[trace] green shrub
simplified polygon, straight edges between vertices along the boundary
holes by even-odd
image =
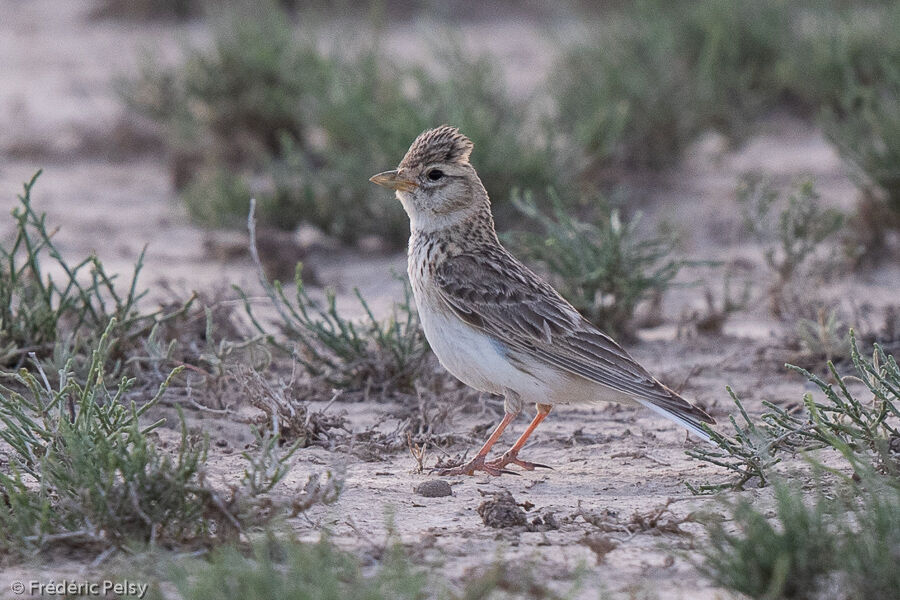
[[[619,164],[662,168],[678,161],[684,149],[704,130],[714,129],[736,140],[744,137],[753,121],[777,106],[796,108],[803,116],[816,116],[821,109],[838,106],[853,80],[870,86],[885,79],[900,58],[900,34],[895,24],[900,14],[896,3],[871,2],[863,4],[790,2],[767,0],[737,4],[728,0],[673,2],[646,0],[606,9],[594,27],[594,38],[569,48],[553,70],[549,94],[556,100],[558,126],[581,144],[597,167]]]
[[[66,353],[77,356],[79,371],[108,323],[114,319],[112,359],[120,361],[122,349],[148,333],[158,323],[166,320],[186,309],[186,304],[168,315],[160,311],[141,313],[138,309],[138,302],[147,292],[138,288],[137,281],[142,266],[143,254],[139,257],[125,289],[116,284],[116,276],[107,273],[101,261],[93,255],[74,263],[65,260],[55,246],[44,215],[34,211],[31,195],[40,171],[24,187],[24,193],[18,197],[19,205],[11,211],[15,227],[10,243],[0,245],[0,368],[21,366],[31,352],[41,361]],[[46,268],[45,261],[52,264],[53,268]]]
[[[183,20],[201,15],[203,11],[203,0],[100,0],[97,7],[92,11],[93,16],[101,18],[125,18],[135,20],[174,19]]]
[[[638,233],[639,215],[629,221],[623,220],[618,211],[604,203],[598,205],[596,223],[578,221],[555,194],[551,194],[552,212],[546,214],[539,209],[529,194],[513,199],[521,212],[539,228],[540,232],[520,231],[506,236],[518,253],[528,260],[536,261],[549,271],[559,292],[591,321],[606,331],[616,334],[629,333],[635,310],[639,303],[665,292],[684,263],[669,258],[675,241],[665,236],[644,238]]]
[[[11,448],[10,474],[0,474],[4,502],[0,502],[0,543],[4,552],[32,552],[54,543],[116,545],[136,537],[151,542],[194,538],[207,534],[212,521],[202,517],[211,504],[211,491],[200,486],[199,470],[206,457],[205,444],[193,442],[184,430],[177,457],[166,456],[151,445],[147,434],[162,423],[140,425],[139,420],[158,401],[168,384],[168,380],[151,399],[126,404],[133,381],[124,377],[114,390],[105,386],[105,365],[115,321],[111,321],[93,354],[87,381],[80,385],[69,369],[56,390],[37,374],[23,369],[12,380],[22,391],[0,386],[0,436]]]
[[[824,120],[827,138],[836,146],[842,157],[851,166],[853,174],[864,191],[874,218],[865,219],[861,225],[873,231],[868,234],[875,236],[872,252],[882,247],[885,231],[891,228],[900,229],[900,50],[896,60],[880,60],[882,75],[870,84],[857,77],[850,79],[838,108],[827,112]]]
[[[750,481],[756,479],[759,487],[767,485],[770,470],[781,461],[778,451],[788,446],[790,440],[780,437],[764,418],[760,423],[751,419],[740,400],[731,388],[727,387],[727,391],[740,414],[740,419],[734,415],[729,416],[729,420],[735,433],[731,436],[709,428],[708,432],[715,448],[702,447],[686,451],[688,456],[723,467],[735,475],[736,479],[719,484],[706,484],[695,486],[686,481],[686,486],[695,494],[704,494],[724,489],[741,490]]]
[[[172,578],[180,598],[187,600],[205,600],[240,597],[249,600],[337,600],[347,598],[358,598],[367,600],[402,599],[480,600],[510,598],[527,598],[537,600],[560,600],[576,597],[582,588],[580,569],[575,572],[574,579],[563,593],[556,593],[540,575],[536,565],[499,559],[480,568],[470,570],[456,587],[462,588],[454,592],[453,585],[442,576],[430,573],[427,567],[419,567],[397,542],[390,540],[378,550],[381,555],[376,565],[363,564],[360,559],[340,549],[325,535],[317,543],[277,540],[271,536],[257,543],[248,552],[232,547],[217,548],[204,561],[182,561],[172,569]]]
[[[431,596],[426,591],[427,578],[421,572],[414,570],[409,561],[396,550],[388,550],[386,559],[372,574],[364,575],[363,566],[354,556],[340,550],[326,537],[317,543],[280,542],[270,538],[264,542],[255,544],[249,557],[231,546],[214,550],[207,561],[175,566],[174,579],[181,598],[188,600],[208,600],[224,598],[244,598],[248,600],[306,599],[329,600],[356,598],[371,600],[406,599],[416,600]]]
[[[709,544],[702,549],[704,560],[700,570],[718,585],[759,599],[890,598],[900,586],[900,575],[895,567],[900,539],[900,490],[877,477],[868,476],[863,484],[843,483],[836,498],[820,489],[811,502],[794,482],[779,482],[776,486],[775,525],[769,521],[766,513],[743,500],[729,505],[729,516],[738,529],[734,532],[719,521],[708,521]]]
[[[706,492],[724,488],[739,489],[755,476],[763,486],[784,452],[830,448],[841,454],[858,474],[873,471],[896,478],[900,473],[900,464],[896,452],[897,441],[900,437],[900,370],[894,357],[875,344],[871,361],[861,356],[852,329],[849,336],[849,346],[855,374],[842,377],[831,362],[827,363],[828,371],[835,383],[830,383],[804,369],[791,365],[786,367],[805,376],[825,396],[821,401],[808,392],[803,399],[804,412],[790,412],[768,401],[762,403],[767,410],[757,422],[751,419],[734,393],[728,390],[742,417],[741,425],[733,415],[731,421],[736,433],[732,436],[709,430],[715,449],[699,448],[688,451],[689,456],[727,468],[738,475],[738,479],[719,485],[689,486],[694,492]],[[846,385],[849,380],[861,380],[872,395],[871,400],[862,399]]]
[[[133,542],[173,546],[228,538],[231,534],[283,514],[296,514],[313,502],[332,502],[338,490],[333,482],[323,485],[313,477],[299,497],[280,504],[264,497],[287,472],[286,463],[297,446],[280,449],[277,438],[257,435],[257,448],[244,453],[247,464],[241,483],[224,494],[205,482],[207,440],[189,433],[182,420],[181,438],[174,455],[156,446],[149,434],[165,420],[145,421],[181,368],[174,370],[151,397],[135,390],[135,378],[122,377],[112,389],[106,383],[115,379],[106,368],[116,323],[113,318],[93,350],[86,380],[80,384],[72,371],[70,357],[55,389],[39,366],[7,377],[11,383],[0,387],[0,438],[9,446],[9,471],[0,472],[0,551],[24,556],[58,545],[105,549]]]
[[[799,10],[793,27],[796,37],[787,49],[791,54],[786,62],[783,75],[784,85],[789,99],[794,101],[814,116],[822,109],[833,110],[841,106],[849,89],[853,88],[856,82],[863,85],[873,85],[883,80],[900,58],[900,33],[895,25],[900,17],[900,5],[894,2],[876,2],[845,3],[841,2],[819,3],[794,3]]]
[[[411,291],[406,281],[404,300],[394,306],[393,316],[384,322],[376,318],[359,291],[354,291],[367,317],[357,323],[337,312],[335,293],[329,289],[324,305],[309,296],[302,279],[302,265],[298,265],[294,283],[294,297],[290,298],[280,282],[270,284],[265,279],[256,249],[256,233],[253,203],[248,221],[250,231],[251,253],[256,263],[261,282],[278,315],[275,324],[292,344],[285,344],[275,337],[254,315],[251,304],[243,290],[237,289],[244,299],[247,312],[254,326],[270,343],[293,356],[313,378],[321,379],[329,385],[343,390],[373,392],[414,391],[416,380],[430,353],[419,323],[418,315],[413,305]]]
[[[703,128],[713,128],[735,137],[740,137],[749,122],[780,101],[784,92],[783,74],[791,57],[789,49],[794,37],[792,29],[794,12],[789,3],[772,0],[736,4],[727,0],[692,2],[683,15],[683,57],[691,67],[693,91],[700,106],[700,118]],[[682,10],[673,6],[673,13]]]
[[[136,110],[167,126],[174,179],[195,220],[209,226],[234,225],[244,218],[247,198],[254,194],[260,202],[260,217],[265,224],[290,229],[305,221],[349,243],[373,233],[398,247],[408,238],[408,222],[400,204],[367,181],[373,173],[397,165],[416,136],[424,130],[447,122],[460,127],[476,143],[474,162],[502,213],[512,187],[543,189],[561,183],[558,155],[536,118],[528,127],[525,104],[513,101],[505,91],[496,66],[486,57],[469,58],[459,51],[447,51],[438,56],[437,76],[420,68],[396,66],[376,40],[353,52],[342,47],[323,52],[315,43],[315,29],[296,30],[286,15],[274,9],[261,16],[236,15],[216,32],[212,50],[190,50],[182,67],[160,73],[151,65],[123,90],[127,102]]]
[[[599,34],[587,43],[569,49],[555,68],[550,90],[556,101],[559,125],[568,131],[598,165],[617,163],[660,168],[677,162],[686,146],[703,130],[711,128],[733,136],[740,135],[748,122],[776,102],[782,91],[779,77],[791,34],[789,12],[782,3],[769,1],[735,4],[726,0],[674,4],[657,0],[632,3],[605,19],[613,25],[598,28]]]
[[[836,210],[820,207],[820,198],[811,181],[802,181],[783,201],[773,185],[757,176],[749,176],[742,181],[738,189],[738,199],[743,214],[745,226],[763,245],[765,262],[775,274],[775,280],[769,289],[773,312],[777,315],[781,314],[785,288],[798,272],[816,253],[825,242],[842,228],[844,220],[842,214]]]
[[[570,48],[555,66],[549,84],[557,112],[556,123],[584,149],[594,166],[603,167],[611,163],[642,167],[660,167],[676,162],[684,148],[699,131],[698,115],[692,106],[687,67],[671,57],[679,55],[675,29],[648,9],[645,22],[642,14],[616,28],[602,28],[605,35],[589,44]]]

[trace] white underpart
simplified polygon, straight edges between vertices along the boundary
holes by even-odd
[[[639,404],[680,425],[706,441],[711,442],[709,435],[694,424],[646,400],[621,393],[577,375],[564,372],[537,360],[527,363],[527,372],[521,370],[507,359],[503,344],[472,327],[451,313],[438,298],[414,288],[419,315],[428,342],[443,367],[464,383],[481,391],[507,396],[507,404],[516,413],[524,404],[536,403],[553,405],[562,404],[591,404],[604,401],[625,404]],[[509,391],[513,391],[518,398],[509,398]]]
[[[503,345],[498,341],[468,325],[439,304],[440,300],[425,294],[416,294],[417,306],[424,331],[431,347],[441,363],[447,370],[464,383],[478,390],[498,394],[506,394],[508,389],[518,395],[522,403],[561,404],[607,401],[633,404],[635,399],[575,375],[567,373],[537,360],[529,361],[525,370],[521,370],[507,359]]]

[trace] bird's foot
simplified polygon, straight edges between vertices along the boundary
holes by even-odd
[[[491,463],[486,463],[484,455],[478,455],[467,463],[456,467],[442,469],[437,471],[437,475],[442,476],[467,475],[472,476],[477,471],[482,471],[492,476],[499,476],[503,473],[517,475],[517,473],[505,469],[501,466],[495,466]]]
[[[526,470],[531,471],[535,470],[535,468],[541,468],[552,469],[552,467],[543,464],[524,461],[518,458],[518,453],[516,452],[508,451],[499,458],[487,462],[485,466],[498,469],[503,469],[510,464],[514,464],[519,466]]]

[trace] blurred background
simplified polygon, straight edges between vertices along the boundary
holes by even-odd
[[[262,253],[271,277],[291,279],[296,262],[303,259],[310,282],[392,298],[400,292],[389,271],[403,269],[408,223],[398,203],[367,177],[396,165],[417,133],[445,122],[457,126],[476,143],[472,162],[485,182],[505,241],[554,280],[571,300],[604,327],[626,330],[660,323],[662,292],[676,283],[692,285],[692,292],[669,294],[669,316],[740,304],[745,286],[778,295],[799,268],[829,279],[867,271],[896,291],[900,189],[900,7],[895,1],[793,1],[481,2],[389,0],[378,2],[143,0],[3,0],[0,22],[0,204],[12,208],[17,190],[39,168],[46,169],[35,190],[36,206],[62,227],[56,242],[66,253],[96,250],[113,270],[130,268],[143,246],[149,243],[145,279],[192,289],[254,280],[244,233],[249,197],[258,198]],[[787,315],[783,298],[770,302],[774,316]],[[847,295],[848,287],[839,284],[825,306]]]

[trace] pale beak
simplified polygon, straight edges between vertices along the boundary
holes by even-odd
[[[405,178],[400,175],[398,170],[390,170],[375,175],[370,178],[371,182],[386,188],[398,191],[403,191],[407,192],[419,187],[418,184],[411,180]]]

